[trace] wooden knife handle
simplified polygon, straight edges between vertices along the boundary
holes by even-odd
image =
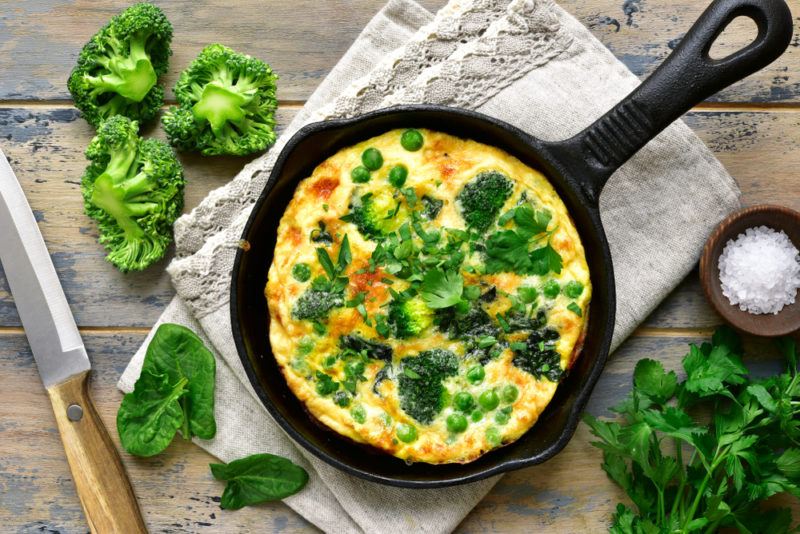
[[[115,533],[135,534],[147,532],[134,492],[118,453],[89,396],[88,371],[73,377],[62,383],[47,388],[54,411],[59,431],[78,494],[91,531],[98,534]]]

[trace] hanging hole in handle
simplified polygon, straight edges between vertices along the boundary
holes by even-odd
[[[749,17],[745,16],[740,16],[733,19],[723,30],[713,43],[709,52],[709,57],[713,60],[723,60],[738,52],[754,42],[758,34],[758,28],[755,21]]]

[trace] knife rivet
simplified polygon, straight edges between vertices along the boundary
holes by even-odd
[[[69,420],[74,421],[78,421],[82,418],[83,410],[81,406],[76,404],[73,404],[67,407],[67,416]]]

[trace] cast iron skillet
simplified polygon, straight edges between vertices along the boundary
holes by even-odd
[[[255,392],[273,417],[291,437],[316,456],[346,472],[376,482],[403,487],[428,488],[465,483],[545,461],[563,449],[575,431],[578,419],[604,366],[609,350],[615,317],[615,292],[611,256],[598,211],[598,196],[610,175],[649,141],[698,102],[773,62],[788,47],[792,33],[792,17],[783,0],[717,0],[707,9],[660,68],[612,110],[575,137],[562,142],[547,144],[506,123],[478,113],[438,106],[401,106],[385,109],[351,119],[310,124],[299,131],[285,146],[241,236],[250,245],[239,249],[235,261],[231,291],[231,321],[237,349]],[[411,464],[354,443],[317,424],[289,389],[273,357],[268,340],[269,316],[264,291],[275,245],[278,223],[300,180],[309,175],[318,164],[341,149],[394,128],[413,128],[436,130],[499,147],[547,175],[570,211],[585,247],[593,288],[590,317],[583,352],[534,427],[515,443],[490,452],[472,463],[434,466],[426,464]],[[750,17],[758,26],[756,41],[727,58],[715,60],[708,55],[712,44],[728,23],[738,16]]]

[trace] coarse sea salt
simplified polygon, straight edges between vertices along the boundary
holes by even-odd
[[[748,229],[736,238],[728,241],[718,262],[723,293],[733,305],[737,305],[744,311],[754,314],[778,313],[786,306],[794,303],[800,283],[800,254],[784,232],[779,232],[765,226],[760,226]]]

